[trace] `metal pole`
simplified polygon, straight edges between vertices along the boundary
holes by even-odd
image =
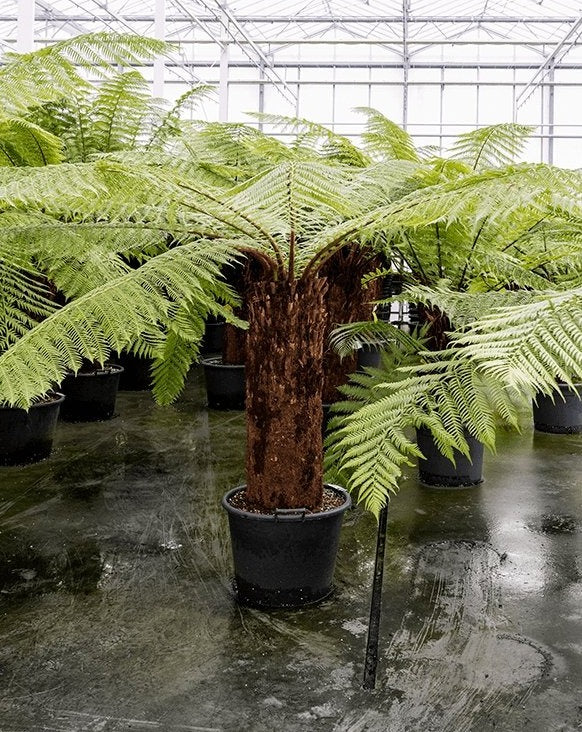
[[[223,16],[223,22],[222,29],[219,84],[219,122],[228,122],[229,71],[229,48],[228,19],[225,13]]]
[[[379,648],[379,638],[382,600],[382,591],[388,508],[384,507],[381,511],[379,517],[374,573],[371,602],[363,681],[363,688],[370,690],[375,688]]]
[[[153,68],[153,95],[157,97],[164,97],[165,58],[155,58]],[[155,10],[154,33],[154,37],[159,40],[165,40],[166,0],[155,0]]]
[[[34,46],[34,32],[35,10],[35,0],[18,0],[17,40],[16,46],[16,50],[21,53],[27,53],[33,50]]]
[[[410,54],[408,44],[409,31],[408,27],[410,4],[410,0],[403,0],[402,7],[402,36],[402,53],[403,75],[403,95],[402,126],[406,130],[408,121],[408,89],[410,62]]]

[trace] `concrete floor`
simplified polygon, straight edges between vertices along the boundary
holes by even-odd
[[[88,425],[60,425],[53,457],[39,465],[0,469],[0,728],[1,732],[57,731],[132,732],[200,730],[310,730],[401,732],[519,730],[542,732],[582,729],[582,436],[535,435],[526,422],[523,435],[502,434],[497,457],[486,456],[486,481],[478,488],[444,491],[421,488],[411,471],[390,508],[377,688],[372,692],[361,689],[376,531],[374,519],[357,509],[348,514],[342,535],[335,596],[318,607],[297,611],[262,612],[238,607],[232,599],[230,549],[219,498],[230,487],[243,481],[244,415],[205,411],[199,375],[195,373],[183,400],[173,408],[156,407],[148,393],[123,393],[113,422]]]

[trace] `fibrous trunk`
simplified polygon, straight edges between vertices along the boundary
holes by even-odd
[[[229,284],[237,293],[240,297],[241,302],[239,307],[234,310],[234,314],[242,320],[248,320],[248,305],[249,293],[256,282],[261,280],[265,274],[265,266],[250,252],[244,261],[236,264],[230,269],[226,278]],[[246,361],[247,341],[247,331],[240,329],[229,323],[225,323],[223,339],[222,358],[224,364],[235,365],[244,365]]]
[[[329,336],[334,328],[341,324],[369,320],[373,310],[372,301],[380,297],[381,291],[381,280],[374,280],[364,287],[362,283],[362,277],[380,267],[380,259],[354,245],[350,245],[339,251],[325,263],[321,270],[322,275],[328,279],[328,289],[325,300],[326,310],[323,403],[332,403],[342,397],[336,389],[347,382],[348,376],[357,369],[357,353],[342,359],[328,344]]]
[[[447,348],[450,342],[448,334],[452,328],[450,320],[446,314],[436,307],[429,307],[419,304],[418,308],[419,324],[428,326],[427,331],[427,346],[429,350],[434,351],[443,350]]]
[[[316,508],[321,506],[323,488],[322,443],[321,439],[324,325],[324,300],[326,281],[322,278],[294,281],[282,280],[257,283],[249,294],[248,313],[249,322],[246,369],[247,445],[247,502],[259,509],[268,511],[277,508]]]

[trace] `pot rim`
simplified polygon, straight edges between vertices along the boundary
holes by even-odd
[[[242,364],[226,364],[222,363],[222,356],[212,356],[208,357],[200,358],[200,364],[204,366],[208,366],[212,368],[227,369],[244,369],[246,365]]]
[[[329,483],[323,483],[324,487],[328,488],[341,495],[344,499],[344,503],[340,506],[333,508],[329,510],[312,513],[306,512],[302,509],[297,509],[297,511],[289,514],[284,513],[278,514],[266,514],[254,513],[242,510],[231,505],[228,499],[238,492],[240,492],[246,489],[246,484],[243,484],[229,490],[222,498],[222,506],[228,513],[244,519],[260,521],[276,522],[303,521],[308,521],[321,520],[330,517],[336,516],[344,512],[352,506],[352,500],[350,495],[344,487]]]
[[[0,409],[6,411],[10,410],[21,411],[28,411],[31,409],[35,409],[53,406],[53,405],[62,403],[65,399],[65,395],[57,391],[53,391],[43,398],[43,401],[38,402],[30,405],[29,409],[24,409],[23,407],[11,406],[0,404]]]
[[[71,372],[64,378],[71,377],[76,378],[106,376],[119,373],[120,374],[124,372],[124,367],[118,364],[110,363],[112,364],[107,364],[102,368],[96,369],[92,371],[78,371],[77,373]]]

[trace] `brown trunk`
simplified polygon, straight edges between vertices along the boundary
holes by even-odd
[[[427,338],[427,349],[433,351],[443,350],[447,348],[450,342],[447,332],[452,329],[450,321],[446,314],[442,312],[439,308],[429,308],[420,304],[418,305],[419,325],[428,325]]]
[[[321,433],[322,411],[321,391],[323,382],[324,300],[326,281],[322,277],[305,281],[264,281],[256,284],[249,296],[249,325],[246,369],[247,447],[247,499],[251,505],[264,510],[279,508],[315,508],[321,505],[323,490],[322,446]]]
[[[239,308],[235,309],[234,314],[242,320],[248,320],[248,304],[249,292],[255,283],[262,280],[267,271],[265,265],[250,252],[244,262],[236,265],[230,270],[226,278],[230,286],[237,292],[241,299],[241,304]],[[222,356],[223,363],[231,365],[244,365],[246,361],[247,339],[247,332],[226,322],[224,329]]]
[[[223,335],[222,358],[223,364],[234,365],[244,365],[246,361],[246,342],[247,336],[246,331],[240,329],[229,323],[225,323]],[[234,312],[241,319],[247,319],[246,307],[242,307]]]
[[[323,403],[332,403],[342,397],[336,389],[347,382],[348,376],[357,369],[357,354],[341,359],[328,344],[331,331],[340,324],[371,319],[373,307],[371,302],[381,296],[381,280],[374,280],[366,288],[362,287],[362,277],[380,267],[379,257],[372,257],[358,247],[350,245],[341,250],[326,262],[320,273],[328,279],[328,291],[325,299],[326,309]]]

